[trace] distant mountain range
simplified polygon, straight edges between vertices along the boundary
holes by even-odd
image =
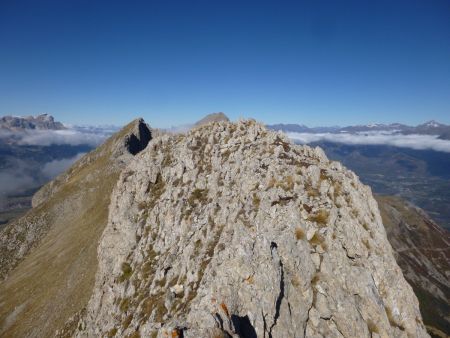
[[[0,130],[16,131],[27,130],[62,130],[67,128],[61,123],[54,120],[53,116],[46,114],[43,114],[35,116],[20,117],[14,116],[6,116],[0,117]]]
[[[443,124],[432,120],[416,126],[409,126],[401,123],[385,124],[381,124],[377,123],[364,125],[359,125],[343,127],[336,126],[328,127],[308,127],[302,124],[278,124],[268,125],[268,128],[275,130],[281,130],[285,132],[310,133],[344,133],[355,134],[359,133],[382,132],[394,133],[407,135],[411,134],[428,135],[436,135],[441,139],[450,140],[450,125]]]

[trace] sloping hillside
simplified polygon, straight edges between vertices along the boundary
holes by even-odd
[[[422,314],[425,322],[430,333],[437,337],[449,337],[450,330],[450,232],[438,226],[424,211],[397,197],[376,195],[385,228],[390,242],[394,250],[396,259],[406,279],[412,286],[419,300]]]
[[[34,207],[25,216],[9,224],[0,234],[0,270],[2,278],[6,278],[0,285],[0,336],[5,337],[51,337],[57,329],[64,326],[68,319],[84,308],[90,296],[97,267],[97,249],[98,241],[107,222],[108,208],[111,192],[117,181],[120,172],[133,156],[145,147],[152,137],[150,131],[142,120],[135,120],[108,140],[104,144],[75,163],[67,172],[45,186],[36,194],[33,200]]]

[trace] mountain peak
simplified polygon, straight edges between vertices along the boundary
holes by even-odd
[[[302,333],[309,337],[323,333],[329,336],[367,336],[375,332],[384,337],[410,336],[427,337],[420,314],[417,300],[395,261],[383,227],[377,206],[369,188],[361,184],[356,175],[335,162],[330,162],[321,149],[292,144],[283,134],[270,131],[255,121],[211,123],[183,134],[159,136],[123,171],[112,194],[108,222],[99,245],[98,254],[99,266],[93,293],[84,315],[76,325],[75,336],[127,336],[137,332],[141,336],[207,337],[212,336],[260,336],[287,337]]]
[[[12,131],[40,130],[57,130],[66,129],[62,123],[54,121],[54,117],[48,114],[39,114],[41,115],[23,117],[11,116],[11,115],[0,117],[0,129]]]
[[[418,126],[421,126],[433,128],[437,128],[440,127],[445,126],[445,125],[438,122],[434,120],[429,120],[431,121],[428,121]]]
[[[206,115],[206,116],[197,122],[195,123],[195,127],[201,126],[209,123],[216,122],[225,121],[229,121],[229,119],[224,113],[220,112],[216,113],[214,113]]]

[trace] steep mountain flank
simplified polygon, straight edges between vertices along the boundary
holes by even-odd
[[[135,120],[108,140],[101,146],[78,161],[66,172],[42,188],[33,198],[33,208],[25,216],[7,225],[0,234],[0,271],[2,279],[6,278],[0,285],[0,337],[51,337],[58,328],[63,327],[67,320],[85,307],[91,294],[97,265],[97,249],[98,241],[106,225],[111,193],[123,168],[133,158],[133,154],[144,148],[152,137],[147,126],[142,120]]]
[[[426,325],[430,333],[437,337],[446,337],[450,336],[450,254],[450,233],[433,222],[424,211],[397,197],[387,196],[376,196],[385,228],[390,242],[395,252],[396,259],[406,279],[410,283],[419,299],[421,311]]]
[[[281,134],[269,131],[252,120],[237,123],[219,122],[197,128],[184,135],[164,135],[153,140],[149,146],[136,157],[122,173],[112,195],[107,224],[98,248],[99,265],[94,290],[86,311],[77,325],[76,335],[80,337],[258,337],[428,337],[419,310],[418,301],[396,263],[382,223],[378,208],[369,188],[361,184],[356,176],[336,162],[329,162],[322,150],[292,144]]]

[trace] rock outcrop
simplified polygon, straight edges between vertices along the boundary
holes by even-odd
[[[98,250],[99,265],[92,297],[77,327],[76,336],[83,337],[168,337],[428,337],[420,315],[418,301],[396,262],[385,232],[377,205],[369,188],[360,183],[356,175],[335,162],[330,162],[321,150],[292,144],[282,134],[269,131],[252,120],[237,123],[219,122],[197,128],[184,135],[165,135],[154,139],[146,149],[137,155],[122,173],[112,194],[107,225],[102,235]]]
[[[0,337],[52,337],[56,330],[62,328],[70,317],[77,318],[90,298],[97,269],[97,249],[98,241],[107,223],[108,209],[111,194],[122,170],[134,158],[133,154],[144,148],[152,137],[148,126],[140,119],[134,121],[109,139],[101,146],[83,157],[66,172],[42,188],[33,199],[33,208],[24,216],[8,224],[0,233],[0,280],[4,279],[0,285]]]
[[[405,278],[412,286],[420,302],[421,313],[429,331],[434,336],[444,338],[450,336],[450,232],[440,227],[421,209],[397,197],[376,195],[376,197],[389,241],[393,248],[396,259],[403,272]]]
[[[18,131],[29,130],[57,130],[66,129],[63,124],[54,120],[53,116],[46,114],[43,114],[35,116],[20,117],[12,116],[6,116],[0,117],[0,130]]]

